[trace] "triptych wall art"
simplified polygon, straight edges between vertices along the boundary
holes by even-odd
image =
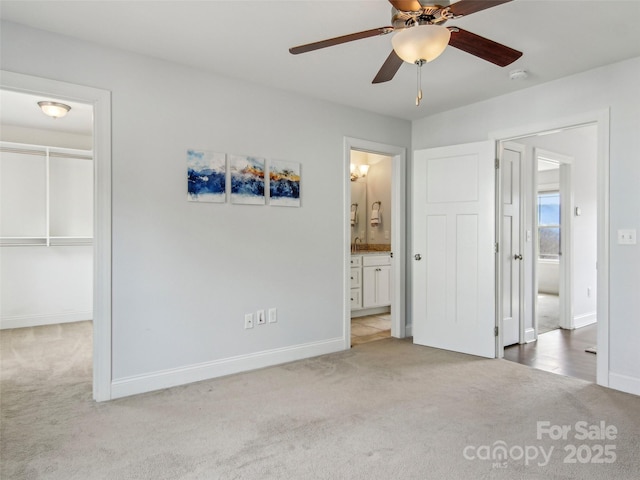
[[[187,182],[188,200],[196,202],[225,203],[228,191],[230,195],[230,203],[235,204],[262,205],[267,204],[267,192],[270,205],[300,207],[300,163],[276,160],[267,161],[263,158],[195,150],[187,150]]]

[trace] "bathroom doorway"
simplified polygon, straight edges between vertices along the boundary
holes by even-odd
[[[393,210],[391,200],[391,170],[393,157],[356,150],[352,150],[350,160],[351,199],[350,206],[351,250],[350,274],[351,312],[351,345],[354,346],[390,337],[391,333],[391,292],[392,284],[390,275],[392,258],[391,234]]]
[[[347,170],[345,194],[346,201],[346,275],[345,342],[350,347],[390,337],[405,337],[404,262],[404,214],[405,204],[403,191],[405,156],[404,149],[357,140],[352,140],[345,152],[345,166]]]

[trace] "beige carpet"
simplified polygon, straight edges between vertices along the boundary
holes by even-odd
[[[482,359],[413,345],[407,340],[388,339],[369,343],[349,351],[96,405],[91,398],[89,323],[1,332],[1,479],[91,479],[485,479],[636,479],[640,468],[640,397],[609,390],[586,382],[536,370],[508,361]],[[601,421],[618,429],[615,440],[575,440],[575,424],[581,421],[599,425]],[[567,440],[537,439],[537,421],[572,426]],[[563,463],[573,448],[580,453],[582,461],[615,457],[614,463]],[[490,454],[500,446],[507,446],[507,458]],[[539,450],[551,451],[546,464]],[[528,462],[519,455],[529,451]]]

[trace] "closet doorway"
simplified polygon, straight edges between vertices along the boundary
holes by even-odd
[[[54,101],[76,107],[77,112],[88,106],[90,116],[91,141],[88,149],[92,152],[93,172],[93,193],[92,204],[93,215],[91,229],[92,272],[91,277],[93,296],[89,310],[94,318],[91,327],[92,346],[93,398],[98,401],[110,400],[111,396],[111,180],[111,96],[109,91],[11,72],[3,71],[0,80],[0,92],[33,95],[37,96],[39,100]],[[1,140],[13,143],[33,145],[35,133],[46,139],[39,142],[52,147],[49,153],[56,149],[64,157],[88,147],[83,146],[69,149],[56,143],[56,137],[66,142],[78,139],[78,134],[57,132],[53,129],[24,124],[11,125],[9,113],[8,104],[3,100],[1,120],[3,124]],[[50,229],[57,225],[50,210],[45,230],[26,242],[44,242],[46,246],[2,246],[0,251],[3,255],[9,248],[53,248],[53,244],[64,242],[80,244],[89,241],[84,233],[79,235],[64,235]],[[54,120],[45,116],[36,103],[29,111],[42,121]],[[55,177],[60,172],[48,172]],[[76,117],[68,116],[69,122]],[[68,203],[73,206],[78,206],[73,202]],[[4,123],[10,124],[6,129]],[[64,245],[68,247],[81,245]]]
[[[93,107],[88,104],[60,100],[54,97],[2,90],[0,94],[3,110],[1,120],[2,135],[0,145],[0,239],[2,298],[0,310],[0,323],[5,351],[3,361],[13,373],[28,379],[30,368],[40,372],[70,372],[90,378],[92,361],[93,279],[94,172],[93,155]],[[70,110],[62,117],[47,115],[38,102]]]

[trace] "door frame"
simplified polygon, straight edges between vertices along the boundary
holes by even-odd
[[[111,252],[111,91],[6,71],[0,71],[0,88],[23,93],[54,97],[61,100],[67,100],[93,105],[94,200],[93,253],[93,397],[96,401],[111,400],[111,360],[112,346],[111,327],[112,323]]]
[[[553,119],[535,124],[524,125],[496,131],[489,133],[489,139],[496,142],[496,155],[498,155],[500,142],[552,132],[575,127],[593,125],[597,126],[597,231],[597,326],[597,343],[598,347],[597,364],[597,385],[608,387],[610,383],[609,372],[609,291],[610,287],[609,262],[610,245],[609,190],[610,164],[609,152],[610,138],[610,108],[587,112],[563,118]],[[503,346],[499,345],[497,351],[497,357],[503,357]],[[501,298],[499,298],[497,310],[499,314],[496,318],[497,323],[501,314],[500,308]],[[496,295],[501,296],[500,288]],[[496,272],[500,272],[501,264]]]
[[[344,247],[343,276],[343,299],[344,325],[343,332],[345,349],[351,349],[350,266],[351,245],[350,222],[350,162],[351,150],[355,150],[392,157],[391,202],[392,215],[391,234],[391,242],[393,251],[392,272],[392,284],[391,335],[397,338],[404,338],[406,334],[406,256],[406,173],[407,161],[406,148],[398,146],[380,143],[351,137],[344,137],[343,170],[343,243]]]

